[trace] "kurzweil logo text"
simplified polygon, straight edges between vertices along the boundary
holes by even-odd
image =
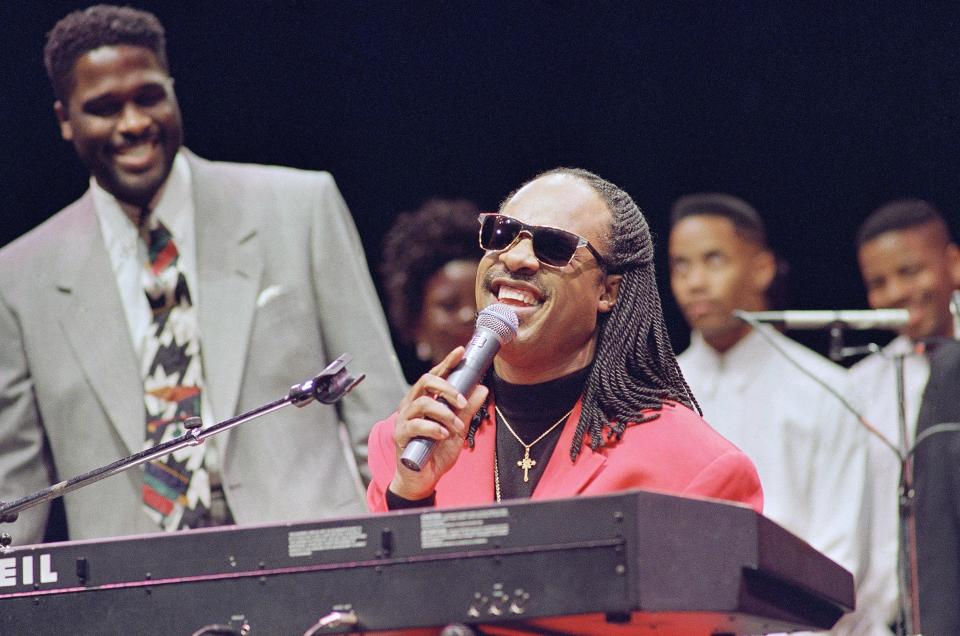
[[[18,584],[27,585],[32,585],[36,583],[56,583],[59,575],[51,569],[51,554],[39,554],[38,560],[34,555],[27,555],[19,558],[19,569],[17,558],[0,558],[0,587],[10,587]]]

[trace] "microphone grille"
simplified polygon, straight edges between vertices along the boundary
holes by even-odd
[[[513,340],[517,333],[519,324],[517,316],[513,309],[503,303],[496,303],[488,306],[479,313],[476,323],[476,327],[483,327],[494,333],[501,346]]]

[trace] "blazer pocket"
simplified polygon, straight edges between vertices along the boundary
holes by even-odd
[[[259,294],[256,300],[256,306],[258,309],[263,307],[277,298],[283,295],[287,291],[283,285],[270,285],[262,290]]]
[[[295,328],[301,328],[313,322],[311,310],[308,299],[297,293],[292,288],[281,286],[273,286],[265,289],[258,297],[254,321],[254,328],[256,332],[270,334],[278,330],[282,332],[291,331]],[[277,292],[265,293],[269,290],[277,288]],[[261,304],[261,298],[267,299]]]

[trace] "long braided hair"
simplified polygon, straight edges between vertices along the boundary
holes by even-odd
[[[570,175],[585,182],[600,195],[611,212],[610,255],[604,255],[610,273],[623,274],[613,311],[598,315],[598,343],[594,362],[584,390],[581,414],[570,449],[571,461],[580,454],[585,435],[589,434],[591,448],[598,449],[608,440],[619,440],[630,423],[643,423],[657,418],[664,401],[677,402],[702,412],[682,374],[668,336],[655,277],[653,243],[648,224],[641,210],[627,193],[617,186],[586,170],[574,168],[555,168],[530,180],[556,174]],[[472,418],[467,441],[472,445],[476,430],[487,416],[487,404]]]

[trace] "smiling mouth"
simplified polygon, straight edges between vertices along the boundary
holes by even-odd
[[[119,147],[114,146],[111,153],[115,164],[124,169],[134,171],[143,171],[153,166],[156,161],[159,150],[159,142],[155,139],[147,139],[140,142]]]
[[[535,308],[543,304],[544,300],[543,294],[531,284],[515,281],[505,277],[492,280],[488,288],[498,301],[520,310]]]
[[[539,304],[533,294],[513,288],[505,286],[501,286],[497,294],[498,301],[510,304],[518,303],[524,306],[535,306]]]

